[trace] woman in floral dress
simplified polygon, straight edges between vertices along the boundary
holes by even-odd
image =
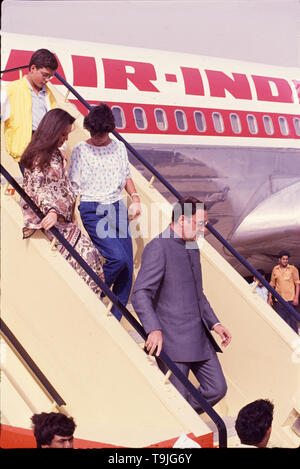
[[[25,168],[23,184],[24,190],[46,216],[41,220],[22,198],[21,203],[24,219],[23,238],[29,238],[36,230],[43,229],[50,242],[54,236],[49,230],[55,225],[59,231],[89,265],[100,278],[104,281],[101,255],[87,236],[82,233],[76,223],[74,214],[76,199],[76,195],[73,190],[67,172],[67,162],[59,149],[67,139],[75,119],[68,113],[61,109],[57,108],[48,112],[41,121],[21,159],[21,165]],[[58,240],[56,246],[58,250],[99,297],[102,291]]]

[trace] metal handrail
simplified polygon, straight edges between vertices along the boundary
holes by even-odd
[[[294,316],[296,320],[300,322],[300,316],[292,306],[285,300],[281,296],[266,280],[262,275],[243,258],[239,252],[234,249],[210,223],[206,223],[207,228],[233,255],[237,259],[259,280],[276,299]],[[177,199],[182,198],[181,194],[150,164],[118,133],[115,129],[112,133],[121,141],[125,144],[126,148],[163,184]],[[61,83],[63,83],[66,88],[89,110],[93,108],[59,73],[55,72],[54,74]],[[0,72],[1,73],[17,70],[17,68],[13,69],[5,70]],[[23,66],[19,68],[25,68],[29,66]]]
[[[2,318],[0,321],[0,329],[1,333],[6,340],[14,349],[22,359],[31,372],[38,381],[43,389],[45,390],[56,403],[59,407],[67,404],[66,403],[49,381],[24,348],[3,320]]]
[[[49,230],[68,251],[72,256],[101,289],[114,304],[138,333],[146,340],[147,336],[143,328],[140,324],[121,302],[118,298],[85,261],[75,249],[71,245],[58,230],[55,226]],[[199,403],[204,412],[205,412],[209,415],[216,425],[219,433],[219,447],[222,448],[227,447],[227,430],[225,424],[221,418],[205,399],[202,395],[184,375],[165,352],[161,351],[160,356],[161,360],[165,363],[172,372],[182,383],[186,388],[195,398]],[[45,216],[12,176],[10,174],[1,164],[0,167],[1,173],[20,195],[31,208],[38,217],[41,219]]]
[[[237,259],[257,278],[261,281],[261,282],[276,299],[300,322],[300,316],[290,304],[282,298],[280,294],[266,281],[258,271],[254,268],[223,238],[221,234],[217,232],[210,223],[206,223],[206,227],[233,255]],[[124,143],[127,148],[143,165],[148,168],[172,194],[178,199],[182,198],[181,194],[150,164],[114,129],[113,133],[118,139]],[[92,106],[59,74],[55,71],[55,76],[65,85],[87,109],[91,110],[93,106]]]
[[[13,71],[17,71],[21,69],[27,68],[30,66],[28,65],[22,65],[24,66],[20,66],[13,68],[9,69],[0,71],[0,74],[5,73],[11,72]]]

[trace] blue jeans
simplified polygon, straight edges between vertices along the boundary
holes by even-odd
[[[131,235],[130,237],[129,223],[126,205],[122,201],[118,201],[112,204],[101,204],[97,202],[81,202],[79,208],[80,213],[83,224],[93,243],[105,259],[103,267],[105,282],[109,287],[113,285],[113,292],[119,299],[124,306],[126,306],[129,298],[132,284],[133,266],[133,253]],[[114,305],[111,310],[112,314],[120,321],[122,314]]]

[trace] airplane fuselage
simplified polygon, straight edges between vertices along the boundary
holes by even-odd
[[[255,267],[270,271],[280,250],[286,247],[292,252],[292,262],[300,267],[300,184],[300,117],[299,113],[300,91],[300,71],[296,68],[286,68],[186,54],[39,37],[4,34],[2,50],[2,70],[28,64],[33,51],[43,47],[55,52],[59,62],[58,72],[92,105],[104,101],[112,107],[116,121],[116,130],[183,195],[193,194],[208,204],[210,222]],[[209,240],[237,269],[247,274],[211,235]],[[19,71],[2,75],[3,83],[19,78]],[[81,103],[70,95],[68,99],[83,113],[88,112]],[[157,187],[170,201],[175,199],[159,182]],[[131,162],[148,177],[149,172],[131,156]],[[54,77],[51,82],[63,93],[63,85]]]

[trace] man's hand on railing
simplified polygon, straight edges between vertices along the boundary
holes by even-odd
[[[148,336],[145,344],[145,348],[149,354],[149,355],[153,355],[156,349],[156,354],[154,355],[159,356],[162,349],[163,340],[162,331],[160,330],[154,330],[150,332]]]

